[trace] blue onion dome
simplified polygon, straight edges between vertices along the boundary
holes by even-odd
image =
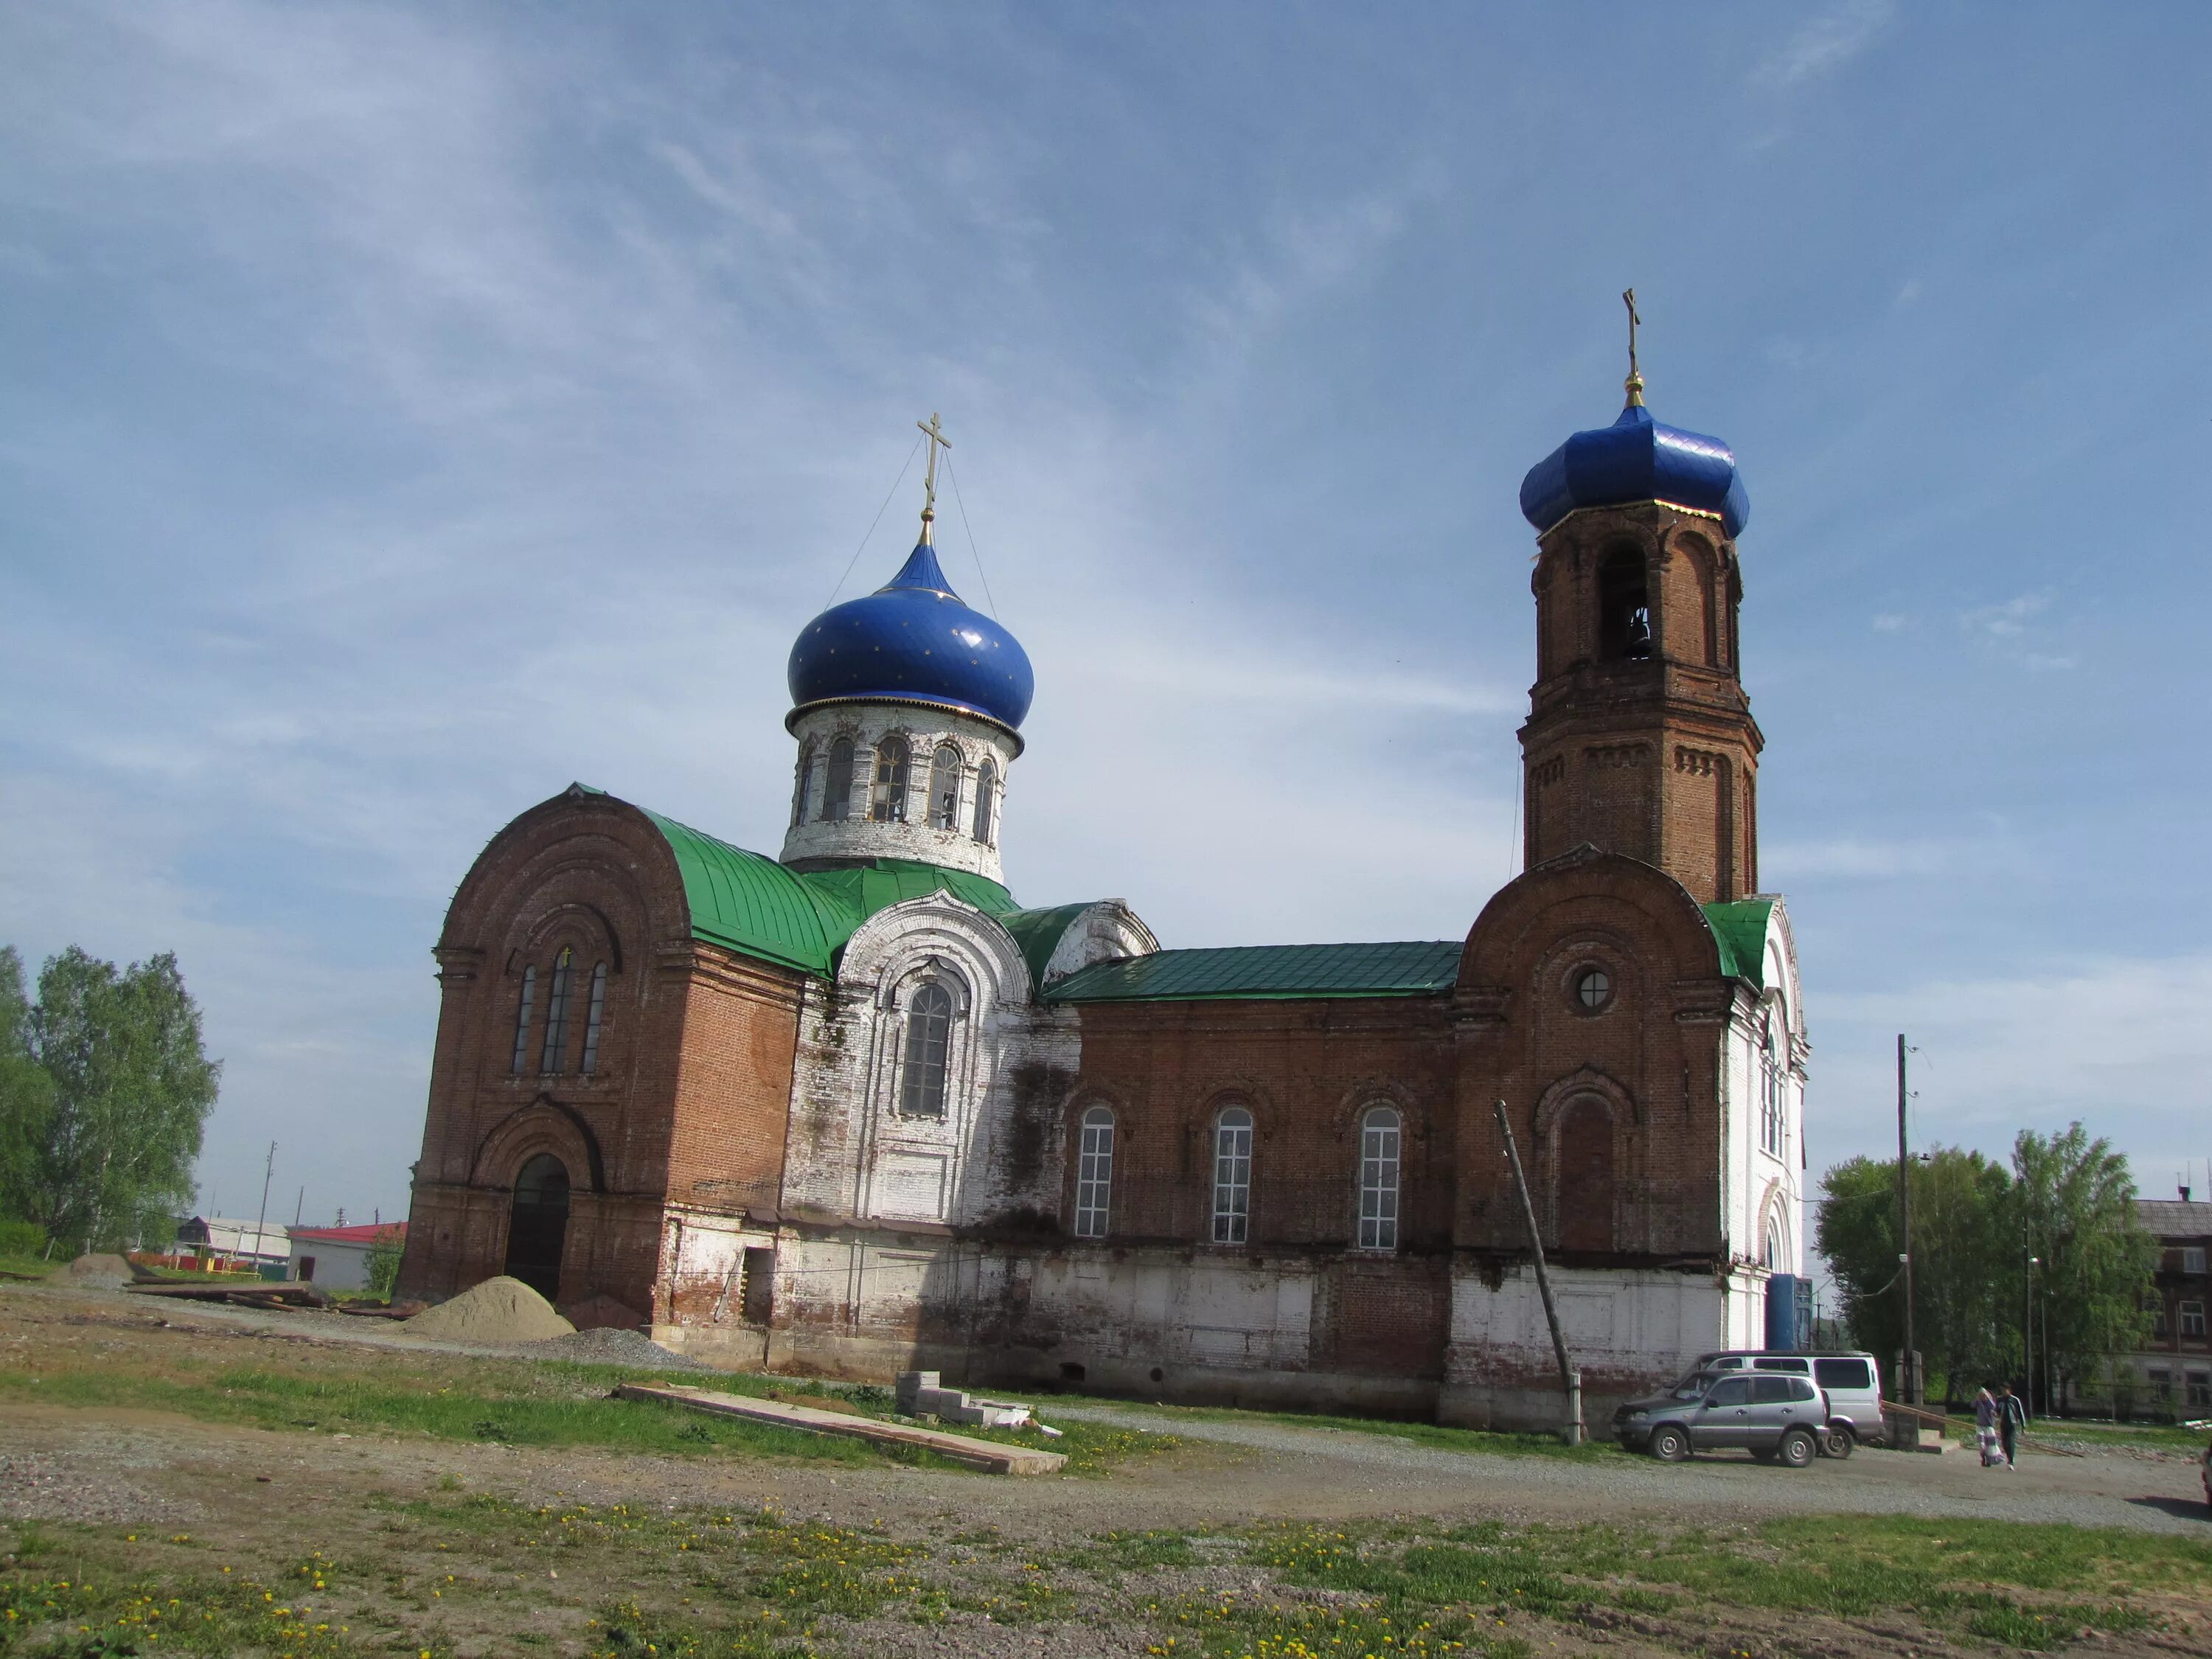
[[[1520,508],[1541,535],[1578,508],[1656,501],[1718,517],[1730,539],[1740,535],[1747,520],[1748,501],[1730,448],[1719,439],[1681,430],[1655,422],[1632,391],[1631,404],[1610,427],[1577,432],[1526,475],[1520,493]]]
[[[951,708],[1017,731],[1033,699],[1032,666],[1022,646],[996,621],[968,607],[951,588],[928,540],[923,540],[890,582],[872,594],[835,606],[806,625],[790,653],[787,675],[795,714],[818,704],[844,702],[895,702]]]

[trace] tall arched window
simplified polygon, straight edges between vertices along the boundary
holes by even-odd
[[[995,797],[999,774],[994,761],[986,759],[979,771],[978,784],[973,817],[972,837],[979,842],[988,845],[994,843],[995,828]]]
[[[902,1085],[902,1110],[910,1115],[937,1117],[945,1116],[948,1052],[953,1005],[950,994],[939,984],[927,983],[917,988],[908,1009]]]
[[[899,823],[905,822],[910,751],[906,740],[895,733],[884,738],[877,747],[874,783],[871,799],[870,817],[872,821]]]
[[[603,961],[595,964],[590,982],[583,1047],[580,1067],[581,1073],[591,1076],[596,1073],[608,969],[608,964]]]
[[[949,831],[957,828],[959,791],[963,764],[959,751],[948,743],[936,749],[931,767],[928,821],[931,827]]]
[[[1760,1106],[1761,1112],[1760,1142],[1765,1151],[1778,1158],[1784,1153],[1784,1069],[1776,1020],[1771,1013],[1765,1021],[1760,1059],[1761,1074]]]
[[[1074,1235],[1080,1238],[1102,1238],[1107,1237],[1115,1146],[1115,1121],[1111,1110],[1102,1104],[1088,1109],[1081,1119],[1074,1225]]]
[[[803,822],[811,790],[814,767],[814,751],[811,739],[801,745],[797,765],[791,817],[791,823],[794,825]]]
[[[518,1074],[524,1070],[526,1062],[536,980],[536,970],[533,965],[526,968],[522,979],[517,1013],[511,1071]]]
[[[1241,1244],[1248,1242],[1253,1145],[1253,1118],[1249,1109],[1233,1105],[1220,1111],[1215,1123],[1212,1218],[1212,1238],[1217,1243]]]
[[[549,991],[546,1025],[541,1059],[541,1073],[556,1073],[562,1070],[564,1059],[572,972],[572,951],[564,945],[555,959]]]
[[[830,751],[820,819],[826,822],[842,821],[850,816],[851,801],[855,753],[854,743],[848,738],[839,738]]]
[[[1401,1119],[1395,1108],[1376,1107],[1366,1113],[1362,1121],[1358,1245],[1364,1249],[1394,1250],[1397,1248],[1401,1172]]]
[[[1770,1208],[1766,1217],[1761,1250],[1760,1265],[1771,1272],[1783,1271],[1785,1266],[1784,1243],[1787,1229],[1787,1215],[1785,1204],[1778,1199]]]
[[[1600,656],[1606,659],[1648,659],[1653,652],[1645,561],[1641,552],[1631,547],[1616,547],[1604,556],[1598,569],[1600,638]]]

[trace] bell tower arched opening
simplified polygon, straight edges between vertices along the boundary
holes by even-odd
[[[531,1285],[550,1302],[557,1299],[569,1208],[570,1179],[567,1167],[554,1154],[541,1152],[526,1161],[515,1176],[503,1273]]]
[[[1599,604],[1599,657],[1607,661],[1648,659],[1653,653],[1647,562],[1641,550],[1623,544],[1609,550],[1601,559],[1597,574]]]

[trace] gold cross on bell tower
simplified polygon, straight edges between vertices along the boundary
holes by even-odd
[[[1632,287],[1624,291],[1622,297],[1627,310],[1629,327],[1629,374],[1625,382],[1628,407],[1641,407],[1644,402],[1643,394],[1644,383],[1638,369],[1637,333],[1640,319],[1636,306],[1635,291]]]
[[[917,426],[927,437],[930,446],[925,480],[925,505],[921,514],[921,543],[929,545],[933,542],[935,481],[939,447],[949,452],[951,441],[942,434],[939,414],[933,411],[927,422],[917,422]]]

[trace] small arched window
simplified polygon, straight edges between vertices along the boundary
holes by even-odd
[[[541,1057],[541,1072],[548,1074],[560,1073],[564,1060],[572,973],[572,950],[563,945],[555,959],[549,991],[545,1032]]]
[[[536,981],[536,970],[534,965],[526,968],[522,977],[510,1071],[520,1074],[526,1063]]]
[[[1618,547],[1606,554],[1598,569],[1600,656],[1606,660],[1648,659],[1652,653],[1652,638],[1645,561],[1641,552],[1631,547]]]
[[[988,845],[994,844],[995,830],[995,797],[999,774],[994,761],[986,759],[980,769],[973,817],[972,836],[976,842]]]
[[[1786,1228],[1786,1208],[1778,1200],[1771,1207],[1767,1216],[1761,1250],[1760,1265],[1770,1272],[1778,1272],[1784,1268],[1783,1237]]]
[[[1241,1105],[1223,1109],[1215,1122],[1211,1237],[1215,1243],[1241,1244],[1249,1241],[1253,1135],[1253,1115]]]
[[[1088,1109],[1081,1119],[1076,1197],[1074,1233],[1079,1238],[1098,1239],[1107,1237],[1115,1149],[1115,1121],[1111,1110],[1102,1104]]]
[[[1782,1062],[1777,1024],[1771,1014],[1765,1024],[1760,1061],[1761,1145],[1767,1152],[1780,1158],[1784,1150],[1784,1079],[1786,1073]]]
[[[850,817],[851,800],[855,754],[854,743],[848,738],[840,738],[834,743],[830,753],[820,817],[823,822],[840,822]]]
[[[1401,1176],[1401,1118],[1396,1109],[1378,1106],[1367,1112],[1362,1121],[1358,1245],[1363,1249],[1395,1250],[1397,1247]]]
[[[872,821],[898,823],[905,822],[910,751],[905,738],[895,734],[886,736],[878,745],[869,817]]]
[[[932,828],[950,831],[957,829],[959,792],[963,764],[959,750],[948,743],[936,749],[931,767],[928,822]]]
[[[590,981],[583,1046],[580,1070],[584,1076],[596,1074],[608,970],[608,964],[603,961],[595,964]]]
[[[811,793],[814,767],[813,743],[810,740],[801,745],[797,765],[790,822],[795,826],[804,821],[807,802]]]
[[[908,1115],[935,1117],[945,1116],[948,1052],[953,1005],[950,994],[940,985],[927,982],[918,988],[908,1008],[902,1084],[902,1110]]]

